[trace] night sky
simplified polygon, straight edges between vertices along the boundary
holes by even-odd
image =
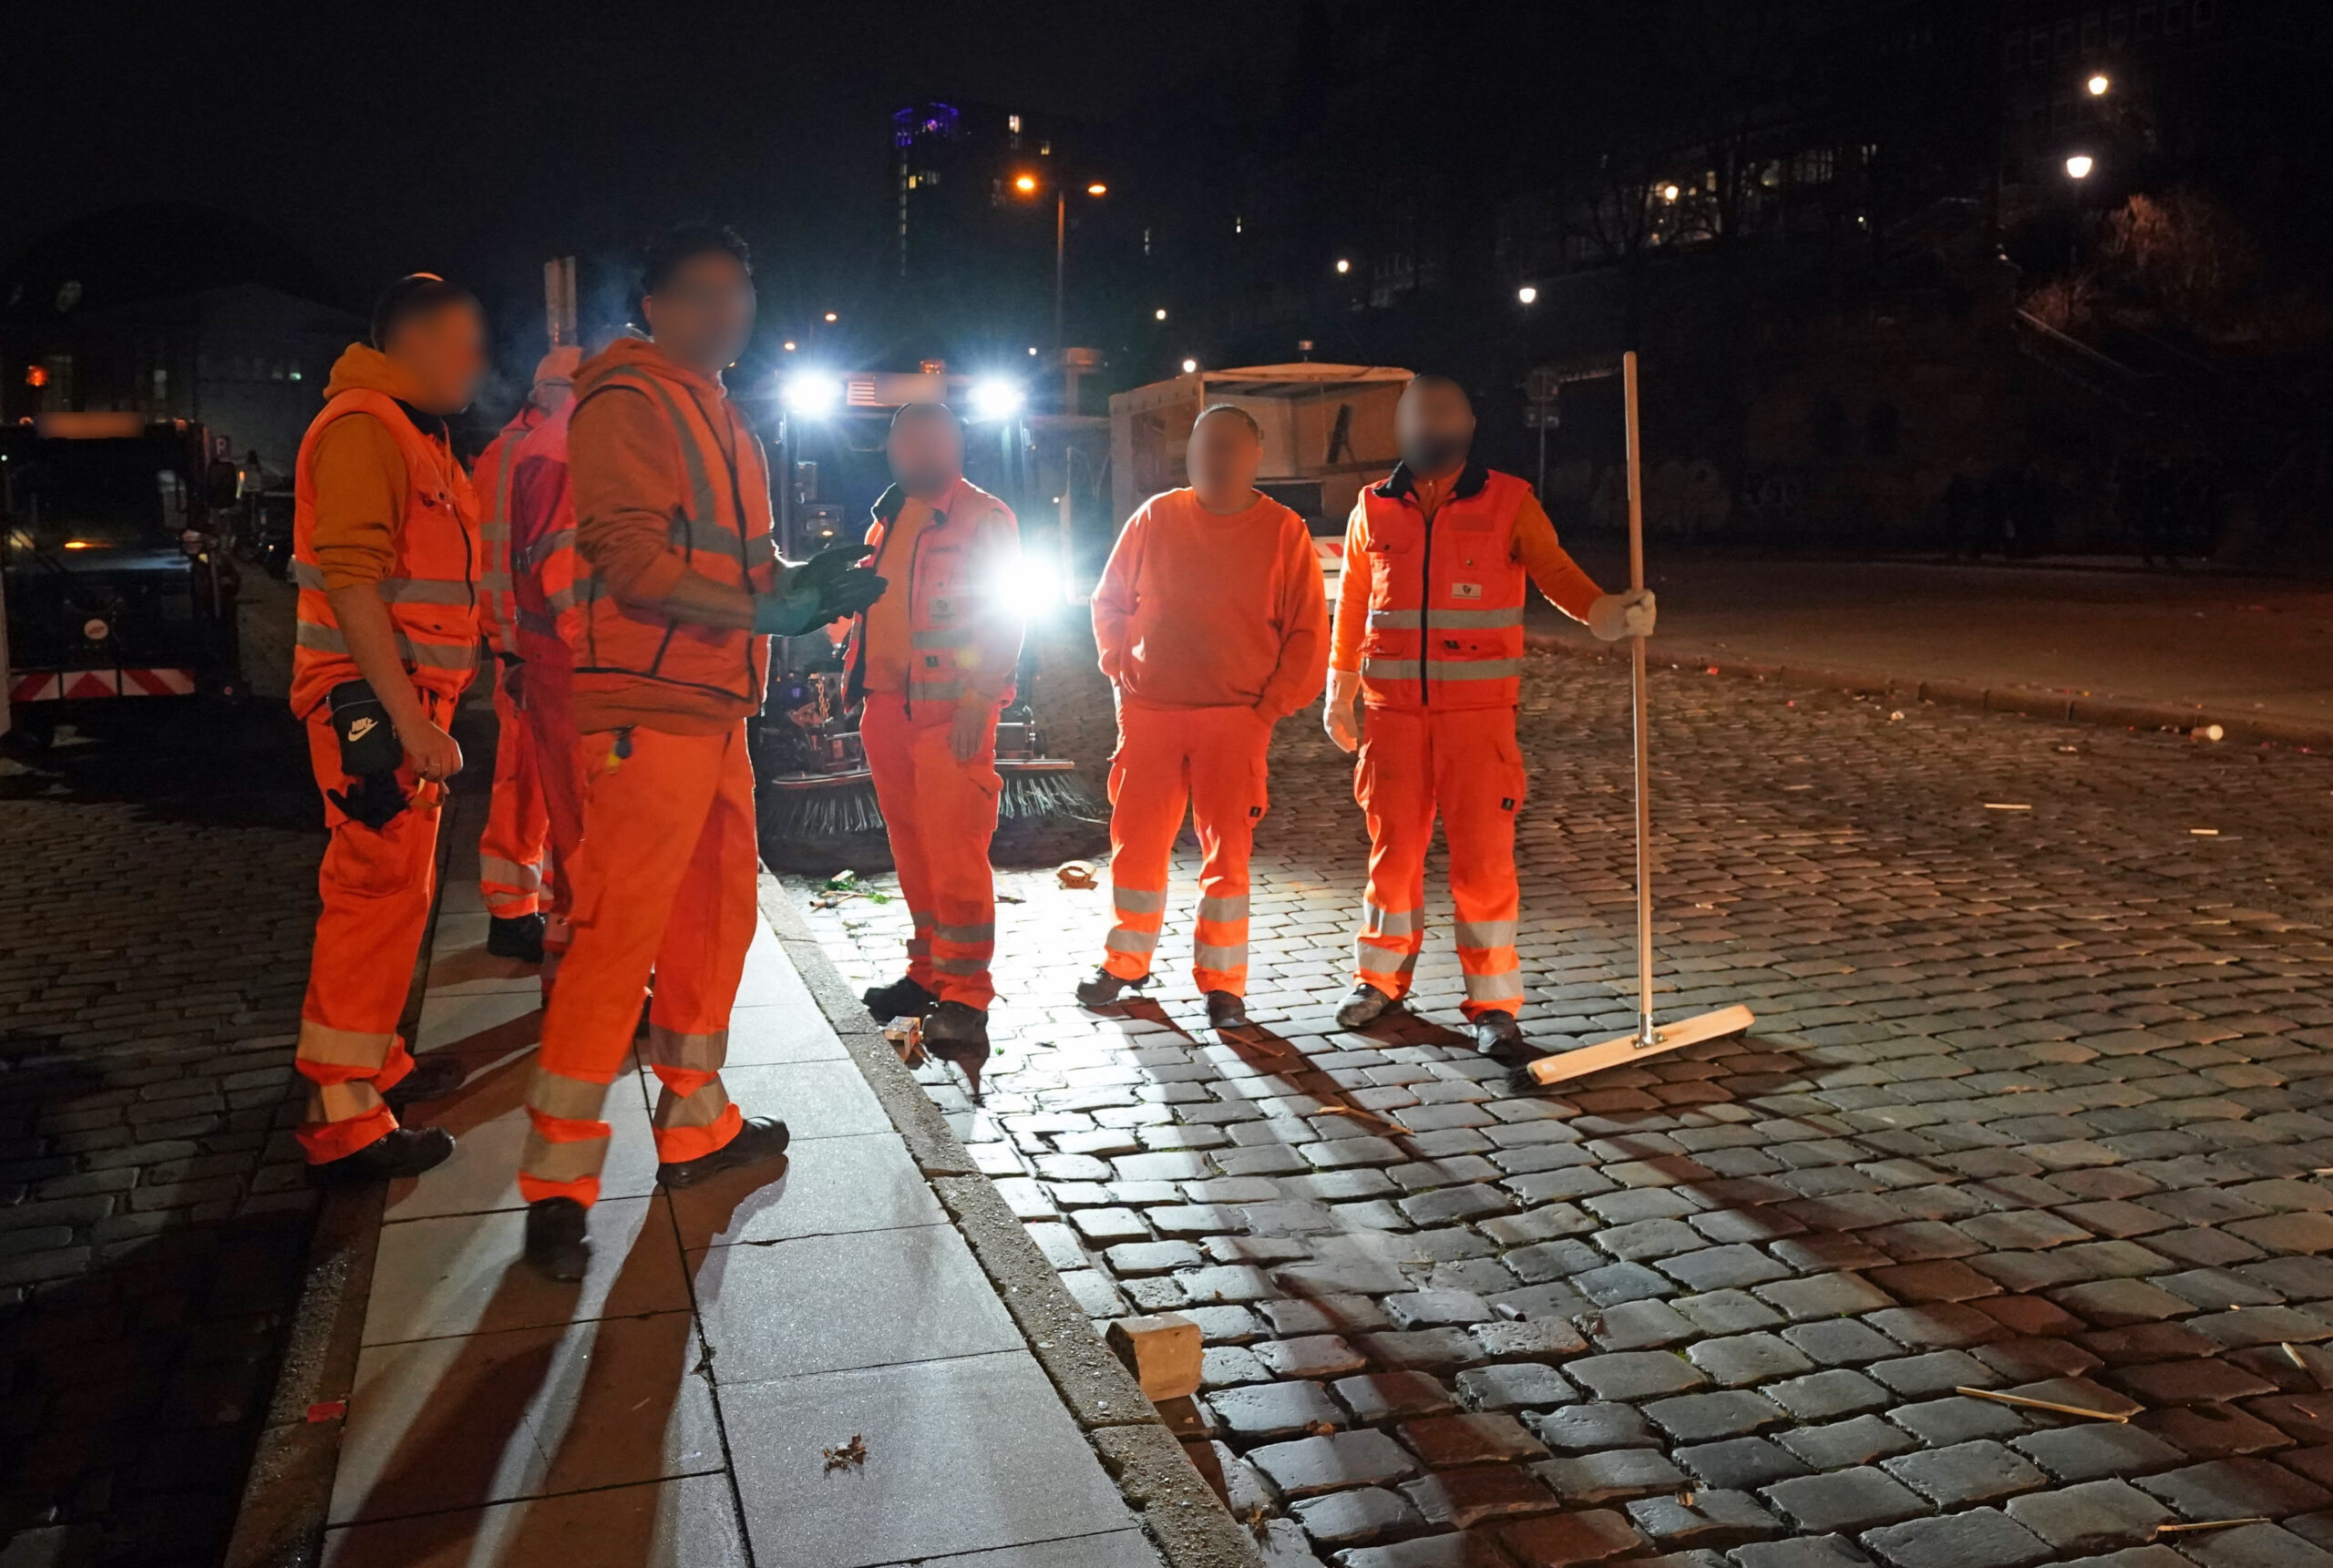
[[[628,5],[96,5],[26,0],[10,10],[7,200],[0,204],[0,266],[59,222],[128,201],[195,200],[264,223],[317,262],[349,305],[363,305],[388,278],[416,269],[436,270],[505,297],[536,291],[541,259],[565,251],[613,261],[665,222],[704,216],[734,223],[757,247],[766,312],[848,308],[884,276],[888,110],[917,97],[960,97],[1082,116],[1235,120],[1259,106],[1280,78],[1297,0],[1178,0],[1173,5],[1025,0],[1014,5],[852,4],[722,5],[657,0]]]

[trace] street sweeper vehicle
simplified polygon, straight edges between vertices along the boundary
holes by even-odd
[[[998,856],[1010,860],[1015,839],[1065,826],[1078,849],[1107,815],[1068,760],[1048,754],[1032,702],[1038,640],[1071,612],[1053,542],[1039,531],[1049,507],[1031,505],[1032,442],[1017,386],[952,374],[936,364],[921,373],[796,375],[782,385],[776,438],[780,548],[790,561],[864,537],[874,502],[889,483],[883,446],[891,417],[909,402],[946,402],[966,420],[966,477],[1012,505],[1023,522],[1023,551],[1010,589],[1027,626],[1012,702],[997,725],[995,764],[1000,776]],[[774,869],[815,873],[888,869],[890,864],[887,835],[858,732],[859,711],[846,702],[842,623],[808,635],[776,641],[768,699],[751,730],[763,856]]]

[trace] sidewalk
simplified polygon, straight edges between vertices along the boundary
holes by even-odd
[[[1649,582],[1662,598],[1655,655],[1671,663],[1763,668],[1832,678],[1817,683],[1936,689],[1936,698],[2038,712],[2075,702],[2074,715],[2123,723],[2220,723],[2232,733],[2310,743],[2333,740],[2333,589],[2258,579],[2046,568],[1721,559],[1649,540]],[[1599,538],[1580,546],[1581,561],[1608,586],[1626,580],[1625,557]],[[1585,634],[1535,600],[1533,629],[1574,650],[1589,648]]]
[[[589,1278],[574,1287],[543,1282],[519,1261],[524,1210],[514,1180],[541,1011],[534,971],[486,957],[473,851],[454,857],[416,1049],[460,1054],[472,1073],[460,1095],[426,1109],[461,1140],[447,1165],[389,1191],[321,1560],[340,1568],[422,1564],[809,1568],[1154,1568],[1159,1559],[869,1085],[766,924],[757,935],[732,1027],[727,1084],[744,1106],[783,1114],[794,1132],[789,1163],[673,1194],[656,1187],[645,1071],[619,1078],[606,1110],[614,1130]],[[825,1453],[862,1441],[864,1462],[830,1466]]]

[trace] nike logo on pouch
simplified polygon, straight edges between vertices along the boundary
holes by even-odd
[[[377,721],[369,717],[361,717],[353,721],[349,729],[349,739],[352,743],[362,740],[376,726]]]
[[[1451,597],[1459,600],[1480,600],[1483,595],[1482,585],[1475,583],[1455,582],[1451,585]]]

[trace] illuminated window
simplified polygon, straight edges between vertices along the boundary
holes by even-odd
[[[1022,130],[1023,127],[1022,117],[1017,114],[1008,116],[1008,129],[1012,134],[1018,135]]]

